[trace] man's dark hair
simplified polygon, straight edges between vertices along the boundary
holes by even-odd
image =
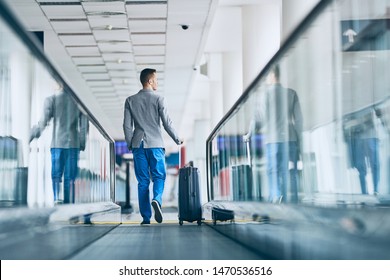
[[[280,70],[278,65],[277,65],[275,66],[271,69],[271,72],[273,72],[275,77],[278,82],[280,78]]]
[[[156,73],[156,69],[146,68],[142,70],[140,76],[140,81],[142,85],[144,85],[148,83],[148,82],[151,78],[154,73]]]

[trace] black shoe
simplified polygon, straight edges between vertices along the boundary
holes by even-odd
[[[154,200],[153,199],[151,204],[154,209],[155,214],[154,215],[155,220],[159,223],[161,223],[163,219],[162,214],[162,212],[159,204],[158,201]]]
[[[141,225],[150,225],[150,221],[145,221],[144,219],[141,223]]]

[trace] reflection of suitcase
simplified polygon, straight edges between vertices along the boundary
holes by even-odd
[[[11,136],[0,136],[0,159],[1,161],[8,160],[13,160],[18,161],[19,159],[19,140]]]
[[[188,165],[188,167],[179,168],[179,187],[178,200],[179,212],[178,216],[179,220],[179,224],[182,225],[184,221],[192,222],[197,221],[198,225],[201,225],[202,217],[201,201],[200,197],[199,182],[199,169]]]
[[[233,197],[234,201],[243,201],[252,200],[252,170],[250,165],[249,165],[243,164],[245,165],[240,165],[232,166],[232,179],[233,193]]]
[[[26,167],[20,167],[16,169],[16,173],[15,198],[15,204],[20,205],[27,205],[27,193],[28,173],[28,168]]]
[[[230,193],[230,179],[229,168],[226,167],[221,169],[219,175],[220,195],[222,199],[227,198],[229,197]]]
[[[20,141],[12,136],[0,136],[0,205],[3,206],[27,205],[27,181],[28,171],[27,167],[20,167],[23,158]]]
[[[251,161],[250,146],[249,142],[247,140],[246,145],[246,149],[247,163],[239,165],[232,166],[232,177],[231,175],[233,194],[233,201],[245,201],[253,199],[252,190],[253,186]]]

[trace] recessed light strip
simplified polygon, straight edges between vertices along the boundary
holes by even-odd
[[[163,0],[161,1],[126,1],[126,5],[143,5],[154,4],[152,5],[161,4],[167,4],[167,0]]]
[[[66,1],[68,2],[39,2],[39,5],[42,6],[61,6],[68,5],[66,6],[75,5],[81,5],[81,4],[78,0],[77,2],[75,1],[71,1],[73,2]]]

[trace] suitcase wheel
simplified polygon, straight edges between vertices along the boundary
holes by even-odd
[[[182,226],[183,224],[183,220],[179,220],[179,225]]]
[[[203,221],[199,220],[197,222],[198,226],[201,226],[202,222]]]

